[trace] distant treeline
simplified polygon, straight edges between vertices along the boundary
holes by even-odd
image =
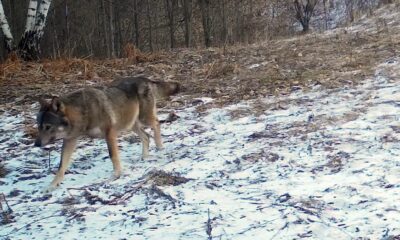
[[[115,57],[124,57],[129,49],[135,48],[144,51],[155,51],[186,47],[204,47],[230,45],[237,43],[252,43],[281,36],[291,35],[301,31],[308,31],[310,23],[311,28],[318,31],[330,28],[332,21],[339,21],[343,22],[353,21],[358,12],[370,11],[382,3],[391,3],[393,0],[289,0],[285,1],[271,0],[78,0],[46,0],[51,3],[49,8],[43,37],[40,41],[42,58],[86,57],[104,58]],[[33,0],[1,0],[6,17],[15,41],[23,36],[26,31],[28,7]],[[7,54],[7,49],[5,45],[0,48],[0,58],[4,59]],[[0,31],[0,41],[5,42],[6,38],[4,32]],[[334,16],[339,14],[344,15],[336,20]],[[14,48],[20,47],[16,41]],[[34,0],[40,3],[44,0]]]

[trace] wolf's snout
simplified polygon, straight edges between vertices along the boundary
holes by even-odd
[[[42,145],[41,139],[37,138],[35,141],[34,146],[37,147],[41,147]]]

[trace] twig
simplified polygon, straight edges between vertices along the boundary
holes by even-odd
[[[1,193],[1,197],[2,197],[0,200],[0,210],[3,210],[1,202],[2,199],[4,201],[7,207],[7,211],[10,213],[11,213],[13,212],[11,208],[8,203],[8,202],[4,193]]]
[[[149,190],[150,190],[155,193],[161,197],[163,197],[172,202],[172,203],[176,203],[178,201],[170,195],[164,192],[159,188],[155,185],[153,184]]]
[[[109,181],[110,180],[106,180],[104,181],[100,181],[102,182],[95,183],[88,185],[87,185],[80,187],[76,188],[72,187],[66,189],[68,190],[78,190],[82,191],[87,189],[88,188],[99,185],[101,185]]]
[[[253,229],[259,228],[261,227],[265,227],[270,223],[279,219],[281,218],[276,218],[271,220],[270,220],[256,226],[253,226],[255,225],[248,227],[247,229],[241,230],[243,231],[236,233],[239,235],[243,234]]]
[[[341,228],[333,225],[331,225],[323,220],[319,217],[320,221],[314,221],[320,223],[326,226],[331,228],[335,228],[337,229],[349,237],[351,238],[349,239],[353,239],[353,236],[349,234],[349,233],[345,231]]]
[[[128,191],[123,195],[120,197],[115,197],[114,199],[110,200],[110,205],[116,205],[132,197],[134,193],[135,193],[146,183],[144,182],[140,184],[139,184]]]
[[[207,73],[204,79],[205,80],[207,80],[210,76],[214,67],[215,63],[216,65],[216,61],[216,60],[212,62],[214,63],[212,63],[210,68]]]
[[[212,228],[210,215],[210,211],[208,208],[208,216],[206,232],[208,236],[208,240],[212,240]]]
[[[103,204],[112,205],[116,205],[130,198],[146,183],[147,183],[147,179],[145,179],[145,180],[139,183],[135,186],[128,190],[122,195],[118,196],[116,196],[112,199],[108,200],[105,200],[97,196],[90,193],[87,189],[87,188],[98,185],[102,184],[107,181],[102,182],[89,185],[78,188],[67,188],[68,193],[72,196],[72,195],[69,191],[69,190],[73,190],[84,191],[84,196],[87,200],[98,201],[102,203]]]
[[[60,214],[54,214],[56,215],[52,215],[45,217],[37,219],[19,228],[13,230],[7,234],[3,235],[0,235],[0,237],[6,237],[19,231],[22,229],[23,229],[32,225],[33,224],[46,219],[54,217],[58,217],[62,215]]]
[[[284,226],[277,231],[272,237],[271,240],[275,238],[280,232],[289,226],[289,222],[286,222]]]
[[[51,171],[51,152],[49,149],[48,154],[48,169],[50,173]]]

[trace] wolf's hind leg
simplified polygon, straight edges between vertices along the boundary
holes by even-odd
[[[161,137],[161,132],[159,120],[156,117],[152,122],[151,127],[152,127],[154,132],[154,136],[155,142],[157,149],[162,149],[163,147],[163,145]]]
[[[149,134],[145,132],[143,128],[141,123],[138,121],[136,121],[133,127],[133,131],[138,135],[141,140],[142,144],[142,157],[143,159],[148,157],[149,153]]]
[[[111,128],[107,130],[106,135],[106,140],[110,157],[112,161],[114,172],[114,176],[115,178],[119,178],[121,174],[121,167],[119,154],[117,138],[117,133],[115,129],[113,128]]]
[[[64,139],[62,149],[62,151],[60,163],[58,171],[55,177],[48,188],[46,190],[49,192],[54,190],[62,181],[65,175],[65,172],[68,168],[70,164],[72,154],[75,149],[77,141],[77,140],[78,139],[75,138],[71,139]]]

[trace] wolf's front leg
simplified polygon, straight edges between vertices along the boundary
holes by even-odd
[[[152,126],[154,133],[154,137],[157,149],[159,149],[159,150],[163,148],[163,145],[161,137],[161,133],[159,120],[156,117],[153,121]]]
[[[113,128],[111,128],[107,130],[106,135],[106,140],[110,157],[112,161],[114,170],[114,178],[119,178],[121,174],[121,167],[119,154],[117,138],[117,133],[115,129]]]
[[[48,192],[52,191],[60,184],[64,177],[65,173],[69,166],[71,161],[71,156],[76,147],[77,139],[73,138],[75,139],[64,139],[62,149],[62,151],[60,163],[58,171],[55,177],[48,188],[47,187],[46,192]]]

